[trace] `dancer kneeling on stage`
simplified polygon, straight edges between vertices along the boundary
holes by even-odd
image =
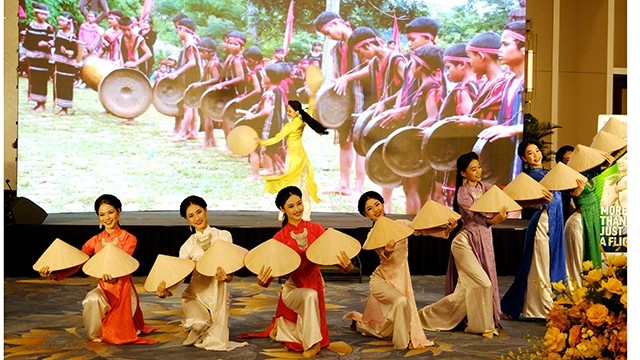
[[[241,343],[229,341],[229,335],[228,320],[230,303],[226,283],[233,279],[233,274],[227,274],[219,265],[215,276],[205,276],[194,270],[189,284],[182,295],[182,306],[184,313],[183,327],[190,333],[182,345],[191,345],[208,350],[229,351],[247,345],[246,341]],[[193,195],[184,199],[180,206],[180,215],[196,230],[180,248],[179,257],[192,260],[197,262],[211,245],[218,241],[232,242],[232,237],[230,232],[217,229],[209,226],[207,218],[207,204],[203,198]],[[166,284],[162,281],[155,293],[162,298],[172,295],[170,290],[165,288]]]
[[[485,337],[490,338],[497,334],[501,312],[491,226],[503,222],[507,217],[506,207],[496,214],[475,213],[469,209],[492,185],[481,182],[482,170],[477,153],[472,152],[461,155],[457,160],[456,187],[454,202],[454,210],[462,215],[462,228],[456,235],[452,242],[446,281],[445,292],[447,296],[435,303],[420,309],[419,314],[424,329],[433,331],[453,329],[466,318],[467,325],[464,332],[481,334]]]
[[[324,281],[320,270],[320,266],[309,261],[306,255],[306,249],[326,230],[321,225],[303,220],[302,216],[304,209],[301,190],[293,185],[280,190],[274,204],[284,213],[283,228],[272,237],[288,246],[300,255],[301,262],[297,269],[290,273],[289,277],[283,285],[277,307],[275,316],[269,328],[261,333],[240,335],[241,338],[262,337],[268,336],[284,344],[287,349],[295,351],[303,351],[304,358],[314,357],[322,349],[330,344],[326,318],[324,287]],[[258,275],[258,284],[263,287],[268,287],[273,280],[270,267],[263,267]],[[352,266],[350,260],[348,263],[341,261],[339,268],[347,271]]]
[[[109,274],[104,274],[103,278],[99,280],[98,287],[90,291],[82,302],[84,323],[87,336],[91,341],[115,344],[151,344],[157,341],[138,337],[139,333],[149,333],[159,328],[145,325],[137,292],[130,275],[114,278]],[[119,222],[122,206],[118,198],[109,194],[103,194],[95,202],[94,207],[100,222],[100,228],[106,228],[99,234],[94,236],[85,243],[81,249],[85,254],[92,256],[107,246],[116,246],[130,255],[134,252],[137,242],[136,237],[121,228]],[[39,270],[41,276],[46,278],[53,277],[57,282],[77,272],[80,266],[69,269],[51,272],[45,267]]]
[[[347,313],[344,318],[352,318],[352,329],[366,335],[379,338],[392,337],[393,347],[399,350],[423,348],[435,344],[427,339],[421,325],[414,296],[410,275],[408,260],[408,237],[397,241],[389,241],[385,246],[375,249],[380,259],[380,263],[371,276],[369,285],[370,291],[363,315],[355,311]],[[383,196],[373,191],[368,191],[361,196],[358,202],[358,211],[375,223],[380,219],[385,217]],[[451,220],[449,231],[455,227],[455,221]],[[406,220],[395,220],[406,225],[410,223]],[[420,235],[420,230],[415,232]],[[368,236],[372,235],[371,231]]]

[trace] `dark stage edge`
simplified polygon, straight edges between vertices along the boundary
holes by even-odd
[[[41,225],[5,225],[5,277],[27,277],[32,276],[36,273],[31,267],[51,243],[57,238],[79,248],[91,237],[99,233],[97,216],[93,213],[56,213],[48,215]],[[177,211],[143,211],[141,212],[123,212],[121,219],[122,227],[137,237],[138,243],[134,256],[140,263],[140,267],[133,275],[146,276],[151,268],[158,254],[177,256],[181,246],[191,233],[186,222]],[[277,220],[278,212],[250,211],[208,211],[209,225],[231,231],[235,243],[249,250],[272,237],[281,228],[281,222]],[[493,228],[494,245],[498,275],[510,276],[515,275],[523,249],[526,220],[509,219]],[[450,240],[428,237],[410,237],[409,262],[412,275],[445,275],[449,256]],[[372,225],[371,221],[357,213],[313,213],[311,219],[327,228],[332,228],[346,233],[363,243]],[[374,251],[361,251],[360,256],[362,275],[369,275],[379,263],[377,256]],[[251,275],[245,268],[236,273],[242,277]],[[412,218],[405,215],[389,215],[393,218]]]

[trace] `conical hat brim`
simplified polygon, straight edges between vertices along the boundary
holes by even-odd
[[[523,208],[518,204],[502,190],[497,185],[493,185],[490,189],[483,194],[470,208],[471,211],[478,212],[496,213],[500,212],[503,207],[507,207],[507,212],[520,210]]]
[[[49,271],[54,271],[71,268],[80,265],[89,259],[88,255],[58,238],[57,237],[36,262],[33,266],[34,270],[39,271],[44,267],[49,267]]]
[[[212,243],[208,250],[200,257],[196,264],[196,270],[200,273],[206,276],[215,276],[217,271],[218,266],[222,267],[226,274],[232,273],[240,269],[244,266],[244,260],[245,256],[248,252],[248,250],[232,243],[232,242],[221,240],[219,239]]]
[[[271,267],[271,277],[278,277],[289,274],[295,270],[300,266],[301,260],[300,255],[291,248],[275,239],[270,239],[259,245],[248,252],[245,257],[245,266],[253,273],[258,275],[262,267]]]
[[[582,172],[593,168],[601,164],[605,161],[613,162],[613,158],[608,154],[604,151],[592,148],[584,145],[578,144],[575,148],[573,152],[567,165],[577,171]]]
[[[613,116],[609,115],[599,115],[609,117],[607,121],[599,131],[605,131],[626,139],[627,137],[627,126],[626,121],[619,120],[622,118],[626,120],[626,115],[617,115]]]
[[[159,284],[163,281],[166,283],[165,287],[170,288],[181,282],[193,271],[195,264],[192,260],[183,258],[159,254],[156,259],[148,275],[144,284],[145,291],[150,292],[155,292]]]
[[[522,172],[502,190],[513,199],[517,201],[523,201],[540,199],[544,197],[544,191],[546,188],[533,178],[523,172]]]
[[[581,180],[586,183],[588,179],[580,173],[561,162],[559,162],[544,176],[540,183],[551,191],[560,191],[578,188],[577,180]]]
[[[109,274],[112,278],[116,278],[131,274],[139,267],[138,261],[124,251],[114,245],[106,245],[104,248],[90,258],[83,266],[83,271],[88,275],[95,278],[102,278],[104,274]]]
[[[457,220],[461,218],[461,215],[441,204],[432,200],[427,201],[416,215],[412,222],[412,227],[415,229],[428,229],[442,226],[448,224],[450,218]]]
[[[594,137],[590,147],[599,150],[609,153],[619,150],[627,146],[627,141],[623,138],[617,135],[610,133],[606,131],[599,131]]]
[[[331,228],[329,228],[312,243],[308,248],[306,254],[308,259],[312,262],[321,265],[335,265],[340,263],[338,256],[343,250],[350,259],[355,257],[361,250],[361,245],[358,240],[344,233]]]
[[[412,228],[401,224],[382,215],[375,223],[366,240],[362,247],[364,250],[371,250],[383,247],[388,243],[397,241],[406,238],[415,232]]]
[[[259,144],[259,137],[255,130],[249,126],[245,125],[241,125],[232,129],[227,136],[226,142],[229,149],[235,154],[241,156],[246,156],[256,150]]]

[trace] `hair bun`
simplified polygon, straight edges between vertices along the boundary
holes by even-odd
[[[293,108],[293,109],[298,111],[302,110],[302,105],[299,101],[295,100],[289,100],[288,102],[289,106]]]

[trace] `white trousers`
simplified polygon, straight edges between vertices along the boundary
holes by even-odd
[[[384,322],[355,322],[358,332],[379,338],[392,337],[392,342],[395,349],[405,350],[410,342],[411,313],[410,306],[407,298],[393,286],[389,284],[385,281],[376,277],[372,277],[369,284],[370,293],[380,304],[384,318]]]
[[[493,313],[493,288],[490,279],[476,257],[469,243],[469,239],[466,231],[461,231],[454,239],[451,246],[451,251],[454,258],[458,273],[458,280],[454,292],[435,303],[418,310],[423,329],[434,331],[441,330],[451,330],[467,317],[467,326],[464,332],[481,334],[489,331],[494,333],[495,329]]]
[[[547,211],[543,211],[539,219],[535,234],[533,255],[527,281],[527,286],[522,313],[522,317],[529,318],[545,318],[553,303],[551,292],[547,287],[551,287],[550,272],[549,228],[549,224]]]
[[[581,213],[576,211],[567,220],[565,226],[565,243],[567,276],[570,280],[575,281],[577,287],[582,287],[582,282],[581,273],[582,269],[583,249],[583,229]]]
[[[296,323],[291,322],[281,317],[278,318],[276,323],[277,329],[276,340],[290,342],[301,343],[304,350],[310,349],[313,345],[322,340],[322,335],[320,329],[320,316],[318,295],[315,290],[308,288],[297,288],[290,279],[283,284],[282,291],[282,297],[284,304],[292,310],[298,315]]]

